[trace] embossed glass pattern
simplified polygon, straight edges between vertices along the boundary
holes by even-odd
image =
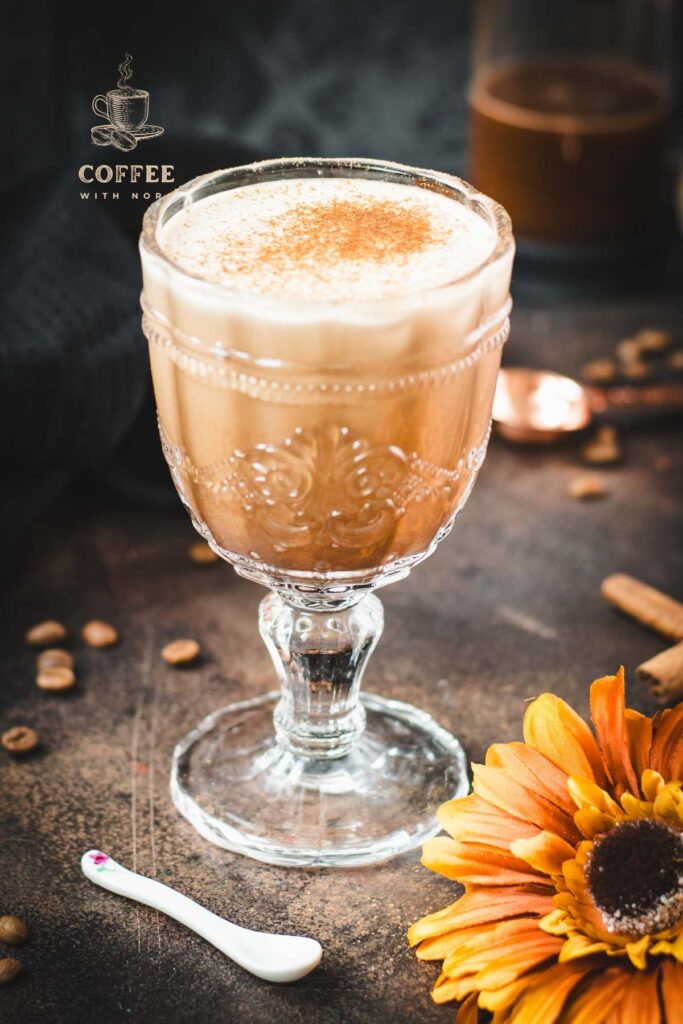
[[[395,702],[359,696],[361,674],[383,628],[381,603],[370,591],[406,575],[448,532],[466,500],[485,456],[496,376],[508,327],[508,291],[513,249],[509,220],[502,209],[458,179],[377,161],[273,161],[203,176],[154,204],[146,215],[141,244],[144,281],[143,324],[149,343],[162,446],[176,486],[196,528],[237,572],[270,588],[261,608],[260,629],[279,675],[280,692],[217,711],[179,745],[175,754],[171,789],[177,806],[209,840],[276,864],[367,864],[416,846],[435,831],[434,808],[467,786],[460,744],[420,710]],[[307,176],[365,177],[432,189],[470,207],[495,230],[494,251],[477,269],[444,285],[388,299],[320,302],[234,292],[187,273],[165,255],[158,239],[166,223],[188,204],[219,191],[264,181]]]

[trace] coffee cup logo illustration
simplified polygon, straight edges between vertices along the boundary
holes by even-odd
[[[149,91],[134,88],[128,84],[133,75],[132,66],[132,56],[126,52],[123,62],[118,67],[119,77],[116,87],[105,94],[99,94],[94,97],[92,103],[92,111],[105,120],[105,124],[97,125],[91,128],[91,139],[94,144],[100,146],[111,146],[125,152],[133,151],[140,141],[160,136],[165,131],[162,127],[148,124],[149,110]]]

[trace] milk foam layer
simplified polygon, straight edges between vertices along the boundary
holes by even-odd
[[[233,290],[294,299],[334,301],[386,299],[431,288],[462,278],[486,260],[495,246],[495,232],[485,220],[463,204],[434,191],[393,182],[345,178],[302,178],[259,183],[225,191],[202,199],[172,218],[162,234],[161,245],[167,256],[190,273]]]

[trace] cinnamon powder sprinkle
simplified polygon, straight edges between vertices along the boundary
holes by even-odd
[[[310,261],[335,265],[340,261],[368,261],[397,263],[442,241],[442,233],[435,228],[426,210],[397,205],[389,201],[353,201],[335,199],[323,205],[303,203],[271,222],[272,237],[263,243],[258,252],[259,260],[281,268]]]
[[[443,194],[391,182],[359,179],[319,178],[263,182],[204,198],[173,218],[164,232],[163,246],[168,255],[193,274],[243,292],[332,301],[381,298],[411,293],[453,281],[481,264],[494,247],[495,235],[490,225],[469,208]]]

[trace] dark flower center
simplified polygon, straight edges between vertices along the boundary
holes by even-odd
[[[602,916],[605,927],[609,932],[638,935],[652,934],[672,927],[683,915],[683,834],[663,821],[651,819],[622,822],[596,840],[587,863],[586,876],[591,895]]]

